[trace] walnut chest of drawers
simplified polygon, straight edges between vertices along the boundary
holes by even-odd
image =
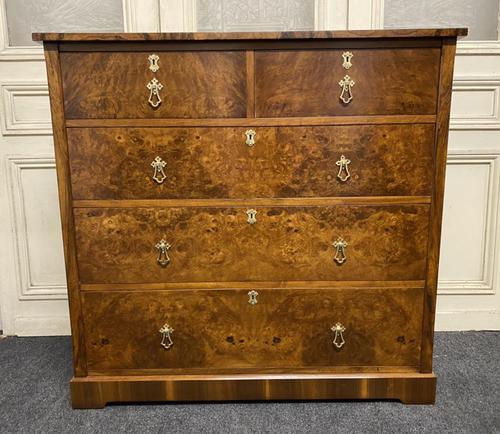
[[[454,56],[457,36],[465,34],[463,29],[224,34],[34,34],[44,44],[48,71],[73,340],[74,377],[70,383],[74,408],[100,407],[115,401],[338,399],[397,399],[407,403],[433,403],[436,379],[432,371],[433,332],[444,178]]]

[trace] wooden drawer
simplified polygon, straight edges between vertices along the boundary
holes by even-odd
[[[353,55],[351,68],[347,70],[343,67],[343,52],[348,50],[316,50],[260,51],[255,53],[256,81],[256,115],[261,117],[349,115],[374,115],[435,114],[437,106],[437,93],[439,77],[440,48],[401,48],[399,49],[349,49]],[[340,100],[342,89],[338,83],[348,74],[355,83],[351,89],[353,98],[347,105]]]
[[[344,366],[383,370],[390,367],[415,367],[419,365],[422,324],[423,290],[416,288],[368,288],[330,289],[258,289],[257,303],[252,305],[249,301],[248,290],[185,290],[126,292],[87,292],[82,295],[86,341],[87,364],[89,371],[105,373],[120,370],[171,370],[179,368],[198,370],[211,368],[221,370],[253,368],[265,369],[316,368],[340,369]],[[174,329],[170,336],[172,344],[168,349],[161,346],[163,334],[158,331],[166,324]],[[341,335],[331,330],[338,322],[345,329]],[[169,343],[167,335],[164,344]]]
[[[133,208],[75,208],[77,255],[81,283],[119,283],[237,281],[379,280],[419,280],[425,278],[429,205],[358,206],[264,207],[249,204],[248,207],[207,208],[203,207]],[[163,240],[170,245],[168,266],[161,266],[157,261],[159,250],[154,247]],[[331,244],[342,239],[347,242],[344,263],[336,263],[334,257],[341,261],[342,254]],[[251,207],[256,209],[256,223],[249,224],[247,212]]]
[[[148,52],[61,52],[61,66],[64,94],[64,106],[66,118],[70,119],[81,118],[211,118],[242,117],[246,116],[246,99],[247,89],[245,52],[240,52],[199,51],[201,52],[160,52],[159,71],[154,73],[149,69]],[[161,103],[157,108],[152,107],[148,101],[151,92],[146,85],[156,78],[163,87],[160,91]]]
[[[431,195],[433,164],[434,124],[407,125],[318,126],[314,127],[266,127],[252,128],[256,133],[254,146],[245,145],[245,127],[231,128],[68,128],[69,153],[72,178],[73,199],[125,199],[290,197]],[[165,166],[155,182],[152,164],[156,157],[160,157]],[[338,165],[343,154],[351,162],[346,166],[350,176]]]

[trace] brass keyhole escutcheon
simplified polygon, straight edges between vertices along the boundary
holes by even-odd
[[[164,324],[160,329],[159,331],[162,335],[162,339],[160,345],[166,349],[166,350],[170,349],[173,345],[173,341],[171,335],[172,334],[174,330],[170,325],[166,324]]]
[[[149,65],[149,69],[154,73],[156,73],[159,69],[159,56],[155,54],[152,54],[148,56]]]
[[[344,333],[346,329],[341,323],[337,322],[334,326],[331,327],[331,331],[335,333],[334,334],[333,344],[339,349],[345,344],[345,340],[343,334]]]
[[[247,220],[248,223],[253,225],[254,224],[257,222],[256,217],[257,211],[254,209],[250,209],[246,211],[248,217]]]
[[[164,170],[166,163],[165,161],[160,158],[162,157],[156,156],[151,165],[154,169],[154,173],[152,177],[154,181],[158,183],[158,184],[162,184],[166,177]]]
[[[155,246],[158,251],[157,261],[160,266],[165,267],[171,262],[170,258],[168,254],[168,252],[171,247],[171,245],[163,239],[161,239]]]
[[[353,81],[349,75],[345,75],[343,79],[339,81],[339,85],[342,89],[341,93],[340,98],[344,104],[349,104],[352,100],[353,99],[352,88],[355,84],[354,79]]]
[[[249,299],[248,302],[249,304],[254,305],[258,303],[257,296],[259,295],[257,291],[253,290],[252,290],[248,292]]]
[[[342,54],[343,60],[343,65],[344,69],[348,70],[352,67],[352,63],[351,61],[354,56],[352,52],[345,52]]]
[[[162,102],[161,95],[160,97],[160,92],[163,88],[163,85],[155,78],[153,78],[146,86],[150,91],[148,102],[153,108],[157,108]]]
[[[333,247],[335,248],[335,252],[334,259],[338,264],[343,264],[346,260],[347,259],[346,255],[345,250],[348,245],[348,244],[343,238],[339,237],[337,240],[332,243]]]
[[[245,142],[247,146],[252,147],[255,145],[255,139],[256,133],[255,131],[250,129],[245,132],[246,137],[246,141]]]
[[[336,163],[336,165],[339,166],[339,170],[337,176],[342,182],[346,182],[350,176],[349,170],[348,169],[348,165],[352,162],[348,159],[343,155],[342,154],[340,158]]]

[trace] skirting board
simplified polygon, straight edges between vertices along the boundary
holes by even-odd
[[[384,399],[399,400],[407,404],[433,404],[435,399],[436,377],[433,373],[425,374],[420,373],[388,374],[376,374],[280,374],[258,375],[194,375],[122,376],[118,377],[104,376],[74,377],[71,381],[71,394],[73,408],[103,408],[107,403],[118,402],[202,401],[226,401],[295,400],[372,399]]]

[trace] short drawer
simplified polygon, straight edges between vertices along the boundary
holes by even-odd
[[[64,52],[60,54],[63,86],[65,114],[67,119],[90,118],[211,118],[242,117],[246,116],[246,101],[247,89],[245,52],[206,51],[186,52],[157,52],[159,69],[154,72],[150,69],[149,52]]]
[[[271,207],[253,206],[250,202],[248,207],[209,208],[203,207],[129,208],[78,208],[74,210],[79,275],[82,283],[110,283],[238,281],[380,280],[419,280],[425,278],[429,211],[428,205],[356,206],[351,205],[295,207]]]
[[[420,114],[436,114],[440,59],[440,48],[400,48],[398,49],[379,49],[259,51],[255,53],[256,76],[256,114],[260,117],[354,115],[387,115]],[[348,53],[353,56],[344,60],[343,53]]]
[[[87,365],[90,372],[111,373],[121,370],[137,371],[186,369],[196,371],[203,369],[272,369],[327,368],[333,370],[345,367],[362,367],[380,370],[398,367],[415,367],[419,366],[423,302],[423,290],[418,288],[369,288],[328,289],[193,290],[122,292],[87,292],[82,296],[86,345]]]
[[[68,139],[73,199],[150,199],[173,198],[244,198],[267,197],[388,196],[422,196],[431,194],[433,166],[434,125],[425,124],[383,125],[233,128],[68,128]],[[248,130],[253,130],[251,146],[246,143]]]

